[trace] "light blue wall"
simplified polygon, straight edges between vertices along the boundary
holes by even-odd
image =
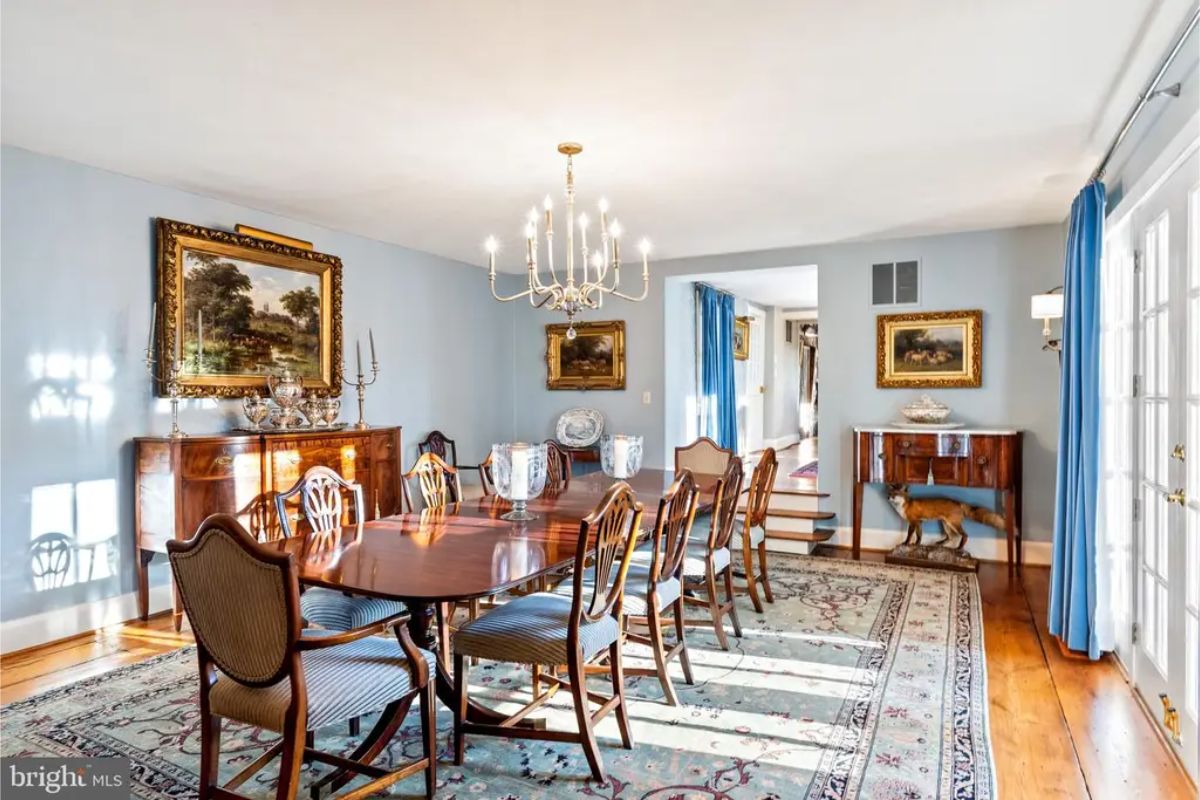
[[[131,437],[165,433],[169,426],[166,402],[153,400],[142,360],[153,300],[154,250],[153,218],[162,216],[225,230],[240,222],[311,240],[317,250],[341,256],[343,264],[345,346],[352,359],[354,339],[373,327],[383,367],[377,384],[367,391],[366,414],[371,423],[403,424],[408,457],[428,430],[438,426],[456,437],[464,461],[480,458],[491,443],[511,437],[513,425],[513,308],[491,300],[483,270],[447,259],[290,220],[6,146],[0,157],[0,201],[3,207],[0,349],[4,378],[0,386],[0,543],[4,592],[0,617],[5,620],[132,591]],[[41,593],[30,592],[26,551],[31,529],[31,494],[37,486],[116,479],[117,513],[95,523],[120,535],[120,577]],[[234,404],[191,400],[183,413],[182,428],[195,433],[225,431],[238,415]],[[353,400],[346,395],[342,419],[353,419]],[[34,419],[40,396],[50,413]]]
[[[657,262],[652,265],[651,298],[640,304],[614,302],[592,319],[626,319],[628,389],[623,392],[565,392],[544,390],[544,324],[558,320],[546,312],[523,308],[518,313],[516,336],[517,433],[523,437],[549,436],[559,412],[576,405],[594,406],[606,414],[610,427],[645,436],[647,466],[666,465],[673,442],[666,431],[683,429],[678,416],[664,411],[665,375],[682,378],[688,373],[679,361],[690,357],[677,346],[666,347],[665,331],[681,332],[678,280],[666,291],[665,280],[688,275],[817,263],[821,335],[820,482],[844,526],[850,519],[851,425],[892,421],[900,407],[921,394],[917,391],[875,389],[875,310],[869,306],[870,265],[875,261],[920,258],[923,266],[922,310],[984,309],[983,387],[935,392],[965,422],[987,425],[1012,425],[1025,429],[1026,531],[1030,539],[1048,541],[1051,537],[1057,427],[1058,366],[1055,357],[1041,351],[1040,325],[1029,318],[1029,296],[1061,283],[1064,229],[1058,224],[905,239],[806,247]],[[866,499],[865,526],[897,528],[893,513],[876,490]],[[970,493],[972,500],[991,502],[990,494]],[[640,394],[652,391],[652,404],[643,406]]]

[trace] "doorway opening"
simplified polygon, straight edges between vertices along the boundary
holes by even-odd
[[[705,416],[713,403],[733,404],[737,429],[735,450],[745,457],[772,446],[781,456],[780,475],[816,481],[819,392],[819,332],[816,264],[676,276],[666,280],[665,383],[665,453],[709,433]],[[707,345],[703,336],[704,316],[697,305],[697,286],[706,286],[732,296],[735,317],[732,397],[714,396],[703,387],[704,358]]]

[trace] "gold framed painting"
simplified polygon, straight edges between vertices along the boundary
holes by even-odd
[[[625,321],[620,321],[574,323],[575,339],[567,339],[568,324],[550,324],[546,326],[547,348],[547,388],[553,390],[584,390],[595,389],[622,390],[626,388],[625,365]]]
[[[750,353],[750,316],[739,316],[734,319],[733,340],[733,351],[735,360],[748,360]]]
[[[982,310],[964,310],[959,311],[882,315],[877,316],[877,388],[974,388],[982,385]]]
[[[181,395],[235,397],[267,392],[267,376],[289,369],[312,389],[340,396],[342,384],[342,263],[338,257],[272,240],[159,218],[157,222],[157,315],[159,363],[182,362]]]

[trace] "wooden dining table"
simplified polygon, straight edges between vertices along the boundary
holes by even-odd
[[[575,563],[581,520],[596,507],[614,480],[600,472],[572,478],[566,489],[528,501],[528,509],[538,518],[517,523],[500,519],[512,506],[496,496],[453,504],[443,509],[405,513],[345,527],[335,534],[299,536],[274,541],[270,545],[293,554],[301,584],[325,587],[349,593],[402,601],[410,611],[409,630],[415,643],[437,655],[437,694],[445,704],[453,703],[455,686],[447,655],[448,620],[454,603],[497,595]],[[675,479],[673,471],[644,469],[627,481],[646,508],[642,532],[652,526],[659,498]],[[711,508],[719,475],[694,475],[699,489],[698,511]],[[505,716],[472,702],[467,717],[473,721],[496,723]]]

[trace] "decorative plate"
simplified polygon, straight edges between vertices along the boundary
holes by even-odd
[[[961,422],[925,423],[919,423],[907,421],[896,421],[892,424],[897,427],[911,429],[940,430],[951,430],[964,427],[965,423]]]
[[[603,431],[604,423],[604,417],[598,410],[580,407],[571,409],[565,412],[559,417],[556,428],[556,437],[559,442],[569,447],[590,447],[599,439]]]

